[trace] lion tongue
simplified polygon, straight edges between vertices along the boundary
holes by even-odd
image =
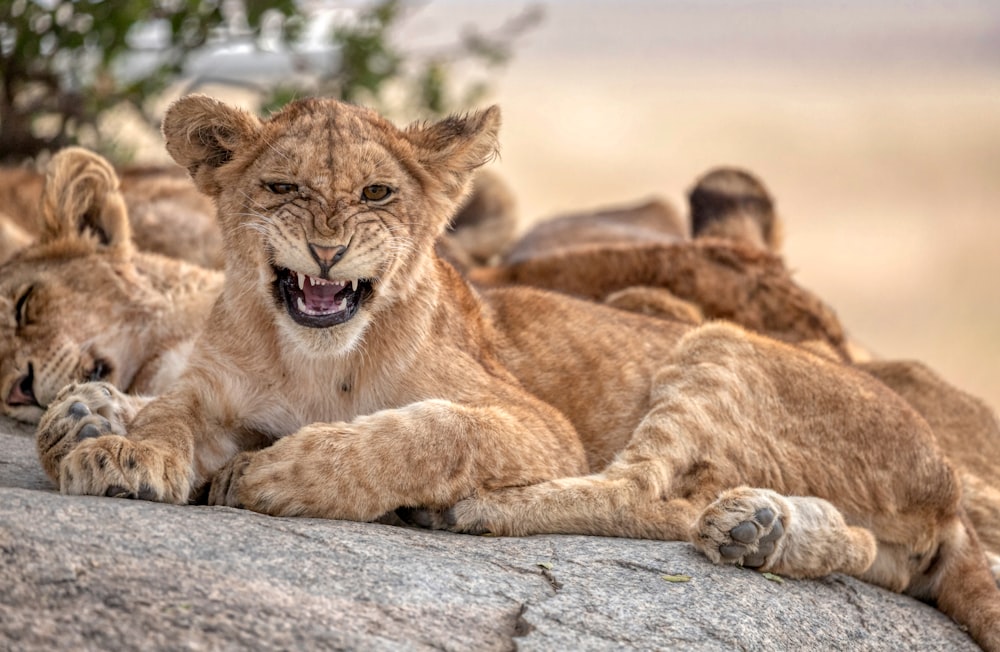
[[[310,314],[330,314],[343,310],[346,304],[346,299],[337,302],[336,295],[344,289],[346,284],[322,280],[304,275],[304,281],[301,288],[303,296],[299,301],[299,309]]]

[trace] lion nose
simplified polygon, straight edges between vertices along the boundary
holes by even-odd
[[[309,243],[308,246],[311,254],[319,265],[324,276],[331,267],[341,260],[348,248],[342,245],[334,246],[325,246]]]
[[[33,385],[34,380],[33,373],[33,367],[29,363],[28,373],[24,376],[17,380],[11,389],[6,399],[6,403],[11,407],[20,406],[32,406],[41,407],[34,394]]]

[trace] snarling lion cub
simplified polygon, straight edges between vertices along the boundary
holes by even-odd
[[[75,444],[57,467],[64,493],[122,496],[181,503],[211,480],[208,501],[275,514],[370,520],[403,508],[418,508],[454,530],[512,535],[548,532],[583,533],[690,541],[712,559],[804,578],[839,571],[928,600],[962,623],[985,649],[1000,650],[1000,594],[960,503],[959,485],[923,419],[883,385],[862,373],[801,349],[719,323],[693,328],[521,286],[478,293],[434,254],[434,244],[464,193],[471,172],[495,153],[498,109],[400,130],[369,110],[325,100],[299,100],[265,121],[203,96],[188,96],[171,106],[163,125],[169,151],[217,205],[226,251],[226,281],[179,385],[138,412],[125,435],[77,436],[115,402],[102,385],[82,385],[63,397],[39,436],[61,431]]]

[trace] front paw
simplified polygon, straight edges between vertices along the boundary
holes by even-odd
[[[125,435],[125,423],[133,416],[130,399],[111,384],[102,382],[73,383],[62,389],[43,415],[36,431],[36,444],[40,460],[46,472],[53,481],[59,482],[60,464],[69,452],[85,440],[111,434]]]
[[[191,487],[190,465],[176,453],[161,449],[151,442],[133,441],[119,435],[105,435],[82,440],[66,455],[59,467],[59,490],[65,494],[106,496],[175,503],[188,503]]]
[[[247,468],[253,458],[254,452],[244,452],[235,456],[213,476],[208,493],[207,504],[240,508],[245,508],[239,496],[240,485]]]
[[[445,529],[454,532],[479,535],[488,534],[512,534],[500,526],[501,519],[482,498],[474,496],[462,500],[440,514],[434,526],[439,529]]]

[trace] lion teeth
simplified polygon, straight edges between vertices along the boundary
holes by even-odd
[[[356,292],[358,288],[359,281],[356,279],[352,279],[351,282],[352,292]]]
[[[296,272],[295,274],[297,278],[297,283],[300,290],[300,291],[304,289],[305,275]]]

